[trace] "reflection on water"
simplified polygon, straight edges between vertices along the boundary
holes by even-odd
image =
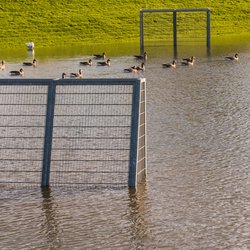
[[[146,183],[142,183],[138,186],[137,190],[133,189],[129,189],[129,207],[128,205],[129,210],[128,219],[131,223],[131,236],[132,234],[130,250],[131,249],[142,249],[145,245],[144,241],[146,241],[147,242],[150,237],[150,234],[148,228],[148,224],[147,220],[148,220],[149,207],[145,204],[147,196]]]
[[[52,194],[52,192],[50,188],[44,188],[41,190],[42,194],[42,218],[43,216],[41,227],[41,233],[43,233],[44,234],[46,239],[47,239],[45,245],[46,245],[48,249],[60,249],[61,243],[59,228],[59,219],[57,213],[57,205],[55,200]]]
[[[176,69],[166,69],[161,67],[162,63],[170,62],[173,58],[173,51],[162,46],[148,48],[149,59],[146,65],[146,71],[137,75],[124,73],[123,69],[138,62],[130,56],[138,53],[132,49],[121,55],[113,54],[111,67],[104,68],[92,67],[85,69],[86,77],[145,77],[147,81],[148,174],[147,183],[142,183],[137,190],[117,189],[84,190],[74,189],[46,189],[42,191],[21,189],[5,190],[1,186],[0,203],[0,249],[172,249],[248,249],[250,245],[250,172],[249,168],[250,156],[250,59],[249,46],[213,47],[212,53],[208,58],[206,50],[192,47],[178,49]],[[79,60],[83,57],[88,58],[92,51],[88,53],[73,54],[65,60],[55,57],[50,60],[43,58],[36,69],[27,69],[27,77],[52,77],[59,76],[62,70],[69,71],[79,67]],[[196,55],[196,61],[193,67],[180,66],[181,58]],[[224,60],[224,55],[231,55],[238,51],[240,55],[240,62],[229,62]],[[19,62],[13,62],[10,67],[19,66]],[[0,77],[5,78],[5,72],[0,72]]]

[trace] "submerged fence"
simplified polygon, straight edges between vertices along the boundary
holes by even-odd
[[[137,183],[146,176],[146,112],[145,107],[146,88],[144,79],[66,79],[62,80],[36,79],[0,79],[0,186],[13,185],[59,186],[64,185],[77,186],[81,185],[90,186],[125,186],[136,187]]]

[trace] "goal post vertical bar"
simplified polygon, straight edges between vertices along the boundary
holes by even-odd
[[[173,44],[175,51],[177,47],[177,13],[174,9],[173,12]]]
[[[211,50],[210,49],[211,45],[211,35],[210,20],[211,22],[210,18],[211,20],[210,15],[210,9],[207,9],[207,49]]]
[[[144,51],[144,31],[143,16],[143,10],[140,10],[140,52],[143,53]]]

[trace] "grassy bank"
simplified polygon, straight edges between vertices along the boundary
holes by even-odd
[[[114,42],[139,40],[139,13],[140,9],[178,8],[211,8],[211,25],[212,37],[231,34],[235,33],[244,35],[250,33],[250,22],[249,20],[250,8],[248,1],[242,0],[235,1],[229,0],[207,1],[209,0],[178,0],[174,1],[158,0],[93,0],[89,1],[75,0],[1,0],[0,5],[1,14],[0,17],[1,26],[0,35],[0,42],[1,48],[23,46],[26,41],[34,41],[37,47],[77,44],[107,43]]]

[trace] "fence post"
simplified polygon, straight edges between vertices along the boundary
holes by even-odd
[[[137,157],[138,157],[137,153],[138,147],[137,148],[138,140],[138,129],[139,123],[138,125],[139,117],[140,97],[140,80],[137,81],[137,82],[133,84],[132,105],[131,129],[130,146],[129,165],[128,186],[131,187],[136,187],[137,177]]]
[[[177,13],[174,9],[173,14],[173,44],[175,51],[177,47]]]
[[[45,132],[44,142],[43,161],[42,173],[41,186],[44,187],[49,186],[50,171],[51,157],[52,144],[53,128],[53,123],[54,113],[55,101],[56,85],[55,81],[50,81],[48,84],[47,105],[46,115]]]
[[[141,55],[144,51],[144,31],[143,16],[143,12],[141,9],[140,14],[140,49]]]
[[[211,50],[210,49],[211,45],[211,37],[210,32],[211,34],[210,23],[210,11],[208,8],[207,13],[207,49]]]

